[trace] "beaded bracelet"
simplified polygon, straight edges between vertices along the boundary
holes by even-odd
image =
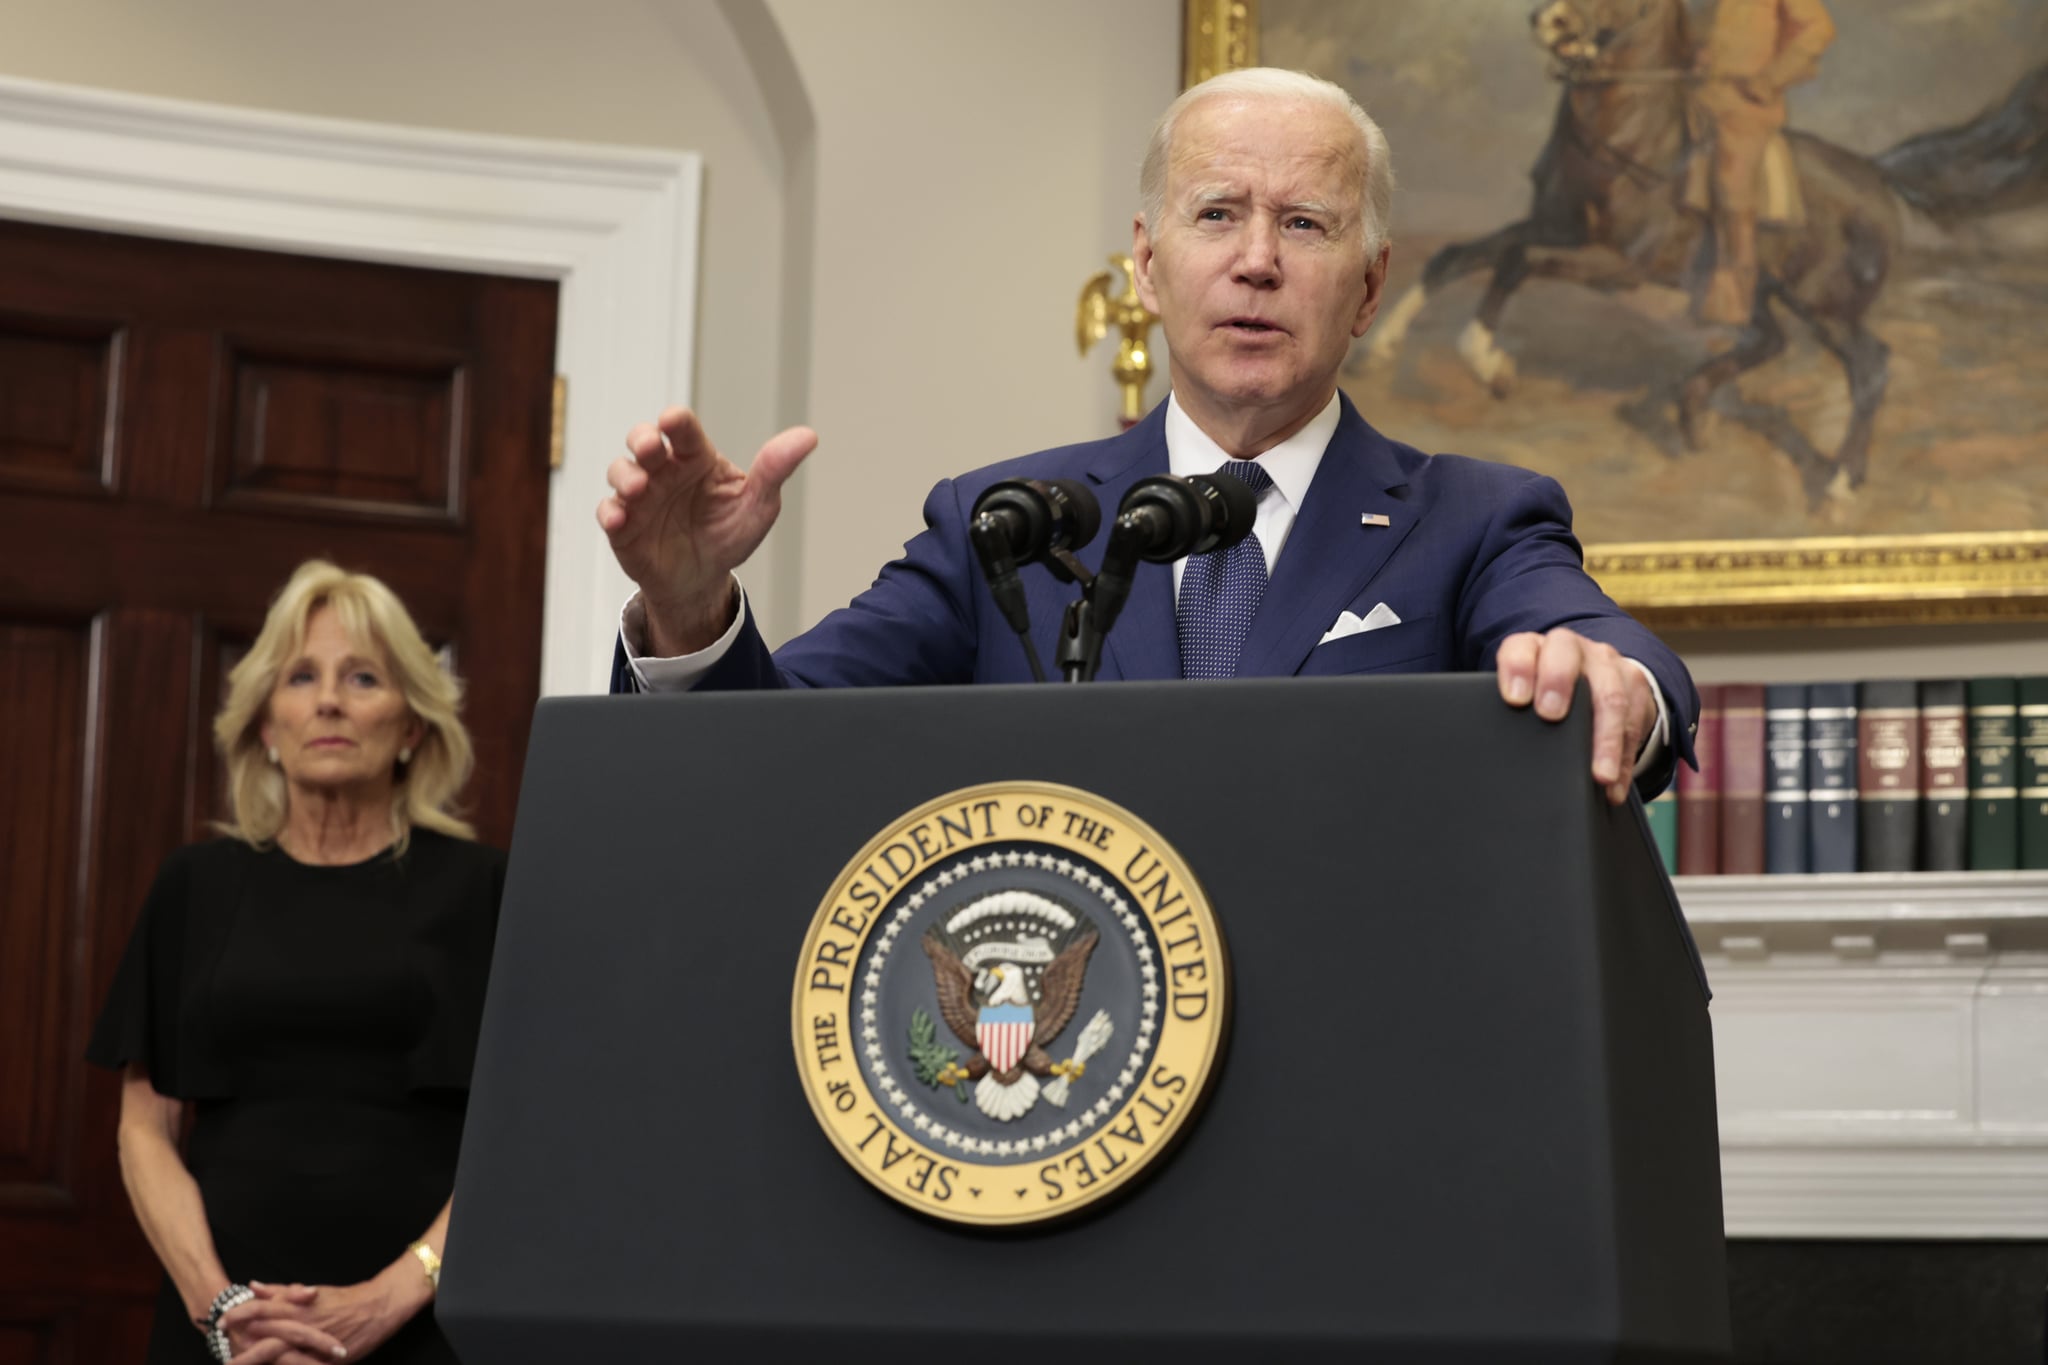
[[[213,1300],[205,1317],[193,1319],[195,1325],[206,1338],[208,1349],[215,1360],[224,1364],[234,1356],[234,1350],[227,1333],[219,1325],[220,1318],[230,1310],[255,1298],[255,1292],[245,1284],[229,1283]]]

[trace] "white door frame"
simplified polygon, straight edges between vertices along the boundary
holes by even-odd
[[[0,76],[0,216],[72,227],[115,230],[200,242],[557,280],[559,288],[556,371],[570,379],[564,464],[550,485],[541,691],[548,694],[604,691],[620,603],[630,590],[592,516],[605,471],[631,423],[690,396],[702,162],[695,153],[498,137],[250,110]]]

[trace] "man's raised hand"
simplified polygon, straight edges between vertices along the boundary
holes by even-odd
[[[794,427],[772,437],[757,453],[750,469],[744,472],[716,451],[692,411],[678,406],[664,411],[656,423],[637,425],[626,436],[628,455],[614,461],[607,472],[611,493],[597,505],[596,515],[622,568],[640,589],[648,630],[648,646],[658,658],[695,653],[713,643],[732,622],[731,574],[753,553],[779,516],[781,486],[817,445],[817,434],[807,427]]]

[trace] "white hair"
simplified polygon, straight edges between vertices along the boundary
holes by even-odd
[[[1222,73],[1184,91],[1162,114],[1152,133],[1142,165],[1139,184],[1141,214],[1148,231],[1156,231],[1164,216],[1167,174],[1174,131],[1181,116],[1196,103],[1210,99],[1290,99],[1322,105],[1344,114],[1359,132],[1364,170],[1361,204],[1367,258],[1375,257],[1388,240],[1395,183],[1389,145],[1382,129],[1343,87],[1303,72],[1261,66]]]

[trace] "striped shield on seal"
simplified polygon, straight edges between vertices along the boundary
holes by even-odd
[[[1030,1046],[1034,1025],[1034,1011],[1028,1006],[1006,1004],[982,1006],[977,1021],[977,1042],[995,1072],[1006,1072],[1014,1069]]]

